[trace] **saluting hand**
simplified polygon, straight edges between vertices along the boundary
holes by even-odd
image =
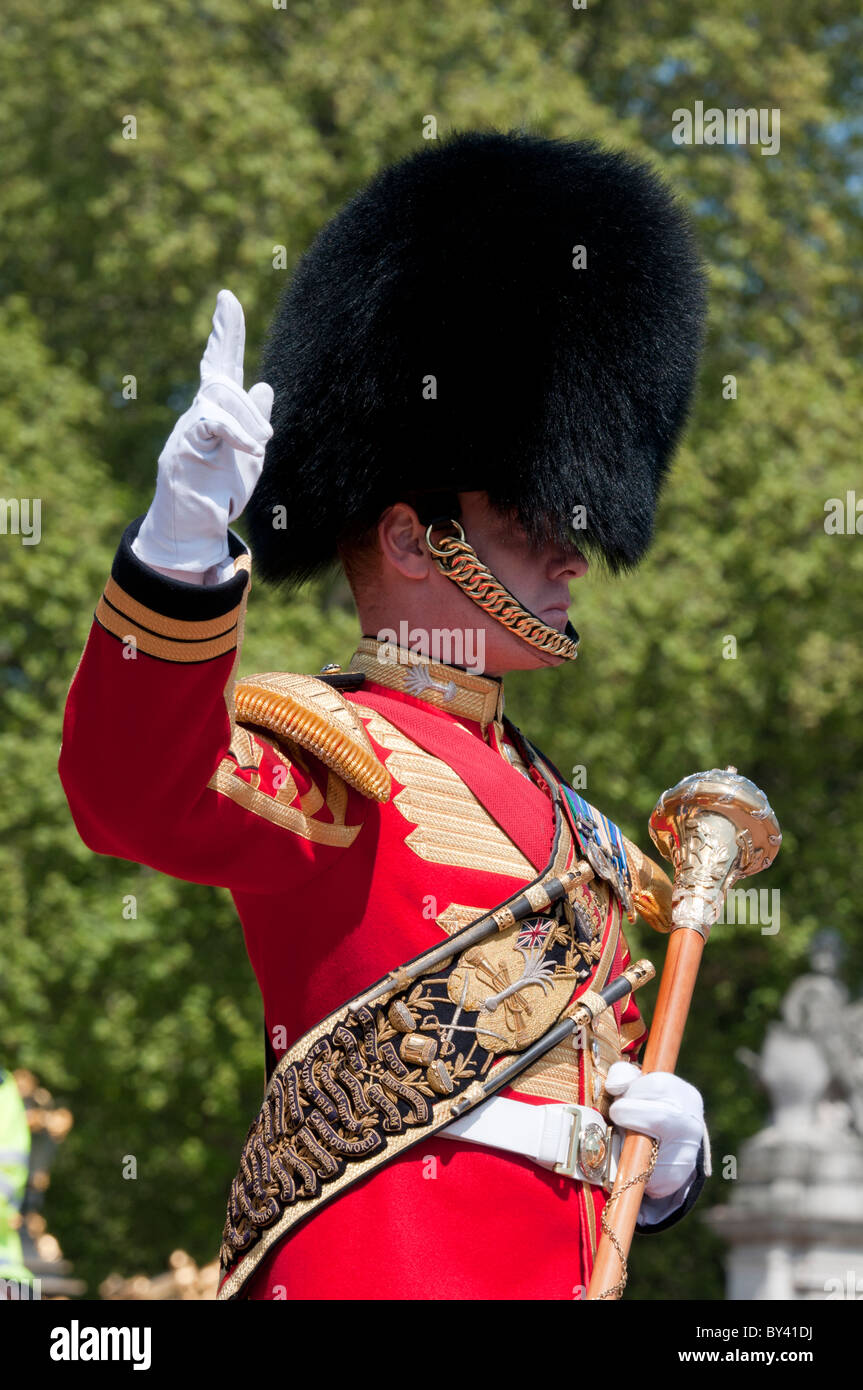
[[[203,582],[205,572],[214,571],[208,577],[219,581],[232,572],[227,536],[228,524],[241,515],[261,475],[266,444],[273,434],[269,422],[274,390],[262,381],[243,391],[244,317],[241,303],[225,288],[218,295],[212,328],[200,366],[201,386],[189,409],[179,418],[159,458],[155,496],[132,547],[140,561],[189,582]]]

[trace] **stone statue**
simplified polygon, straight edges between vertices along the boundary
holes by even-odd
[[[742,1049],[737,1055],[767,1090],[771,1113],[768,1125],[741,1145],[725,1175],[735,1178],[729,1203],[708,1213],[709,1224],[729,1243],[727,1296],[730,1300],[863,1298],[863,999],[849,1004],[849,991],[838,975],[845,955],[840,935],[833,929],[819,931],[811,947],[809,970],[791,985],[781,1004],[781,1018],[769,1025],[761,1053]]]
[[[853,1128],[863,1136],[863,1000],[848,1006],[848,988],[837,978],[845,953],[840,935],[830,927],[819,932],[813,942],[810,959],[811,971],[793,982],[781,1005],[782,1021],[770,1024],[760,1056],[744,1048],[737,1055],[765,1087],[771,1102],[771,1124],[761,1135],[766,1139],[783,1135],[798,1136],[807,1128],[835,1133]]]

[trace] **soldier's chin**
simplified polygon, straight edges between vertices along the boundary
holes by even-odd
[[[565,663],[566,658],[560,655],[554,655],[537,652],[538,661],[535,668],[556,667]]]
[[[498,674],[502,674],[506,671],[541,669],[558,666],[564,662],[565,658],[559,655],[544,652],[517,637],[518,647],[514,647],[500,663],[501,669]]]

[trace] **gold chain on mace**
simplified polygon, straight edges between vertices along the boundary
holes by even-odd
[[[612,1205],[627,1189],[640,1182],[646,1182],[653,1173],[657,1159],[659,1146],[658,1140],[654,1139],[652,1145],[648,1166],[645,1170],[631,1178],[620,1187],[613,1190],[601,1213],[601,1226],[604,1234],[608,1236],[618,1256],[621,1267],[621,1277],[617,1283],[606,1288],[601,1294],[597,1295],[598,1300],[617,1298],[621,1296],[626,1286],[628,1275],[628,1261],[616,1234],[608,1223],[607,1215]]]

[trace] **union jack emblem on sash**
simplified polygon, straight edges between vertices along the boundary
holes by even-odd
[[[516,947],[525,950],[534,950],[542,946],[549,931],[550,923],[547,919],[532,918],[525,921],[518,935]]]

